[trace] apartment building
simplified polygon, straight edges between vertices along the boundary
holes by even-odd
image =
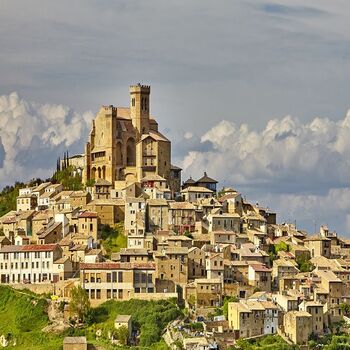
[[[287,337],[295,344],[302,345],[307,345],[309,337],[311,335],[312,331],[311,319],[312,317],[308,312],[304,311],[288,311],[284,316],[284,330]]]
[[[233,302],[228,303],[228,316],[229,326],[235,333],[235,337],[238,338],[252,337],[262,335],[264,334],[265,307],[261,303],[256,301],[246,300],[247,301]]]
[[[13,245],[5,246],[0,249],[0,269],[1,283],[7,283],[11,284],[16,283],[24,283],[57,282],[59,279],[59,275],[54,272],[54,262],[62,257],[62,249],[56,244],[45,244],[43,245]]]
[[[82,287],[88,292],[89,297],[93,303],[99,303],[111,299],[128,300],[134,297],[141,293],[155,293],[155,264],[152,262],[103,262],[99,263],[80,263],[80,278]]]
[[[204,278],[199,278],[201,279],[196,279],[192,282],[186,285],[185,290],[185,299],[189,302],[193,299],[195,303],[195,308],[207,308],[220,307],[222,303],[222,281],[216,278],[212,279]]]

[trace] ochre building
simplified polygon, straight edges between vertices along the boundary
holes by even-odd
[[[150,116],[150,86],[138,85],[130,86],[130,107],[103,106],[98,113],[93,123],[85,151],[85,166],[83,176],[85,184],[92,180],[104,179],[114,185],[116,181],[139,182],[145,177],[156,174],[166,179],[171,189],[172,185],[173,171],[171,165],[171,142],[158,131],[158,124],[154,118]]]

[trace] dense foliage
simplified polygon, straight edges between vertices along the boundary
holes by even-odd
[[[276,260],[278,256],[278,252],[282,251],[289,252],[290,250],[290,246],[284,242],[283,241],[277,244],[273,244],[269,246],[268,253],[270,257],[270,259],[271,265],[275,259]]]
[[[65,336],[86,336],[89,343],[97,345],[103,350],[116,349],[111,344],[108,338],[108,332],[114,330],[114,320],[118,314],[131,314],[133,325],[140,333],[140,349],[159,350],[164,350],[168,349],[166,345],[161,339],[162,333],[168,323],[182,315],[181,311],[174,300],[147,301],[143,300],[117,301],[111,300],[96,308],[91,309],[90,316],[90,324],[80,328],[73,328],[62,334],[43,333],[42,329],[48,325],[49,321],[46,310],[47,306],[46,299],[28,291],[19,291],[0,285],[0,335],[7,337],[10,349],[15,341],[15,348],[21,350],[57,350],[62,349],[63,340]],[[125,330],[121,330],[116,336],[125,343]],[[101,339],[96,339],[96,333],[99,329],[103,331]]]
[[[140,346],[147,347],[160,341],[162,333],[168,323],[182,315],[181,311],[177,305],[175,300],[171,300],[149,301],[141,300],[119,301],[111,300],[92,310],[92,315],[93,329],[102,329],[106,333],[113,328],[114,321],[117,315],[122,314],[128,314],[132,315],[132,320],[133,326],[141,332],[140,339]]]
[[[107,256],[109,256],[110,258],[111,253],[118,252],[119,252],[121,248],[126,248],[127,246],[127,238],[124,234],[124,224],[125,223],[121,222],[117,224],[116,224],[114,228],[113,228],[108,225],[104,225],[101,230],[101,238],[102,242],[101,243],[105,250],[106,250]]]
[[[57,171],[54,175],[51,182],[60,183],[63,185],[66,190],[70,190],[75,191],[84,189],[83,188],[82,181],[82,177],[78,174],[74,174],[74,169],[71,165],[67,167]]]
[[[315,267],[311,262],[309,258],[303,255],[302,255],[296,259],[297,265],[298,263],[298,268],[300,271],[301,272],[311,272]]]
[[[91,306],[90,305],[90,301],[87,293],[80,285],[71,289],[71,298],[69,306],[70,311],[73,316],[77,317],[77,321],[85,322],[90,313]]]
[[[1,191],[0,196],[0,217],[12,210],[16,210],[16,197],[17,197],[19,193],[19,189],[20,189],[22,184],[16,182],[15,186],[7,186]]]
[[[350,350],[350,337],[347,335],[341,335],[339,336],[333,336],[330,341],[330,343],[324,346],[323,349],[326,350],[340,350],[338,349],[345,350]]]
[[[244,350],[296,350],[299,348],[295,345],[290,345],[285,342],[280,336],[274,335],[270,335],[256,339],[251,339],[247,340],[241,339],[238,340],[236,345],[230,348],[230,350],[239,350],[237,349]]]

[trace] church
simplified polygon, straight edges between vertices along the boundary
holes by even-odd
[[[115,182],[125,181],[127,183],[140,182],[144,179],[165,179],[172,193],[179,192],[181,180],[181,169],[171,165],[171,143],[158,129],[158,123],[150,114],[150,86],[138,84],[130,86],[130,107],[102,106],[93,121],[89,139],[85,147],[85,165],[83,173],[83,180],[85,184],[92,180],[96,181],[101,180],[107,181],[114,187]]]

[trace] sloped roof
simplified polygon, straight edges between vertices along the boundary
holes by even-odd
[[[187,184],[189,185],[194,184],[197,182],[191,178],[193,177],[191,177],[185,181],[184,184],[188,185]]]
[[[209,177],[205,171],[204,174],[198,181],[197,179],[197,183],[217,183],[219,182]]]

